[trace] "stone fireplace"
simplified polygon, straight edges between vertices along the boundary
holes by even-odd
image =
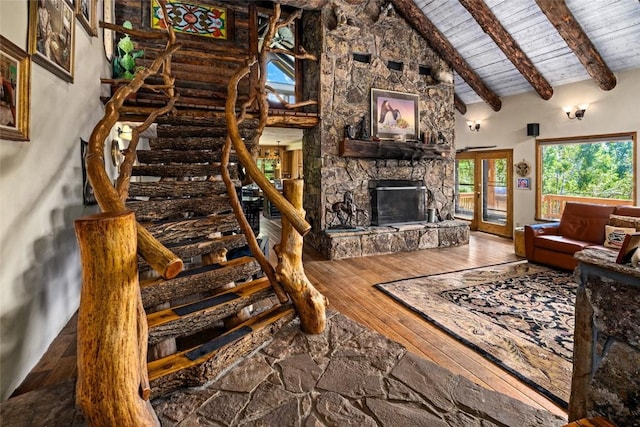
[[[306,216],[313,228],[304,240],[330,259],[464,244],[468,242],[468,226],[465,222],[453,220],[454,202],[454,95],[451,69],[428,46],[425,40],[407,24],[401,16],[382,7],[388,2],[381,0],[335,0],[330,8],[302,14],[303,46],[319,58],[319,62],[303,61],[304,99],[319,99],[320,126],[304,131],[303,144]],[[371,137],[372,88],[418,96],[418,134],[425,137],[417,141],[378,140]],[[413,190],[413,217],[387,219],[384,213],[381,223],[378,201],[386,199],[394,190],[377,190],[374,198],[369,183],[392,181],[408,183],[419,191]],[[354,230],[331,230],[336,216],[331,207],[344,200],[345,192],[357,207],[369,215],[354,215]],[[436,223],[426,223],[426,207],[434,208],[443,220]],[[354,140],[346,140],[345,130],[348,125],[360,130]],[[354,151],[348,142],[358,146]]]

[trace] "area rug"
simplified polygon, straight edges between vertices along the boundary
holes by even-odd
[[[446,332],[527,383],[558,404],[567,407],[569,399],[572,369],[575,294],[577,287],[571,274],[521,261],[428,276],[418,277],[374,285],[378,289],[414,311]]]

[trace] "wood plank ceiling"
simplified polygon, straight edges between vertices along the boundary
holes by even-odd
[[[592,78],[602,90],[612,90],[616,82],[614,73],[640,67],[640,2],[636,0],[449,0],[392,0],[393,5],[425,38],[434,49],[453,67],[456,99],[456,108],[464,115],[467,103],[486,102],[497,112],[501,107],[501,97],[535,91],[544,99],[550,99],[556,86]]]

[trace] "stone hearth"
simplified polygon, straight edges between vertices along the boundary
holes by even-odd
[[[353,231],[329,230],[325,235],[325,240],[321,246],[325,251],[323,255],[330,259],[340,259],[354,257],[375,255],[461,245],[469,243],[469,228],[466,222],[458,220],[450,220],[437,223],[420,222],[416,223],[399,224],[387,226],[369,227]]]

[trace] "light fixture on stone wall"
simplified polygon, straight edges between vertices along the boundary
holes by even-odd
[[[563,107],[563,110],[566,114],[568,118],[572,120],[577,118],[578,120],[582,120],[586,111],[587,107],[588,109],[589,104],[581,104],[580,106],[574,107],[567,106]],[[573,118],[571,115],[573,112]]]
[[[481,121],[479,120],[475,120],[477,121],[467,121],[467,124],[471,132],[479,132],[480,128],[480,125]]]

